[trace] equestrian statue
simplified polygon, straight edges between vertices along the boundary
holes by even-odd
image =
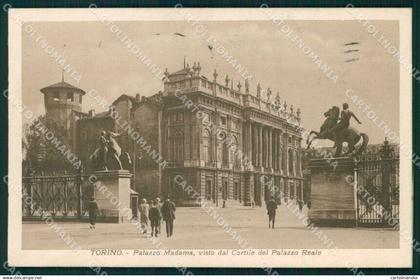
[[[335,143],[334,148],[336,148],[335,153],[335,157],[349,156],[354,157],[362,153],[366,149],[369,139],[368,135],[364,133],[360,133],[354,128],[350,126],[350,121],[353,117],[360,125],[361,123],[352,111],[350,111],[347,103],[343,103],[343,109],[340,117],[340,109],[336,106],[334,106],[324,113],[326,119],[320,129],[320,132],[314,131],[310,132],[307,139],[307,149],[309,149],[314,139],[329,139]],[[348,146],[348,150],[346,153],[342,153],[342,147],[344,142],[346,142]],[[361,145],[356,150],[356,144],[360,143],[358,142],[362,139]]]
[[[89,158],[93,168],[96,171],[121,170],[131,170],[131,158],[127,152],[122,153],[120,147],[115,139],[121,135],[110,131],[101,131],[98,143],[99,143],[99,146],[93,153]]]

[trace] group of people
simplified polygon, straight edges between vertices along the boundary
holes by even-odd
[[[173,229],[174,225],[175,215],[176,208],[174,202],[171,201],[168,195],[162,204],[159,197],[151,201],[151,205],[149,205],[146,199],[142,199],[142,202],[139,206],[140,216],[140,220],[142,228],[142,233],[146,235],[148,231],[149,221],[150,221],[151,232],[151,236],[157,237],[161,232],[161,222],[162,218],[165,221],[167,238],[173,236]]]
[[[143,199],[141,204],[139,205],[140,219],[142,230],[142,234],[147,234],[150,220],[151,236],[157,237],[161,232],[161,222],[162,218],[165,221],[167,237],[171,237],[173,234],[175,215],[176,208],[174,202],[171,201],[168,195],[165,200],[162,204],[159,197],[151,201],[151,205],[149,205],[146,199]],[[94,197],[92,196],[88,203],[89,220],[90,226],[89,224],[90,229],[95,229],[96,222],[97,216],[99,211],[97,203]]]
[[[151,236],[157,237],[161,232],[161,219],[165,221],[167,237],[171,237],[173,234],[176,206],[167,195],[165,200],[162,204],[159,197],[151,201],[151,205],[148,204],[147,199],[143,198],[142,202],[139,206],[140,218],[142,234],[147,234],[150,220]],[[275,219],[277,207],[277,203],[272,196],[266,203],[267,213],[269,221],[269,228],[275,229]],[[92,197],[88,204],[90,227],[91,229],[95,229],[96,219],[98,211],[98,206],[94,197]],[[303,202],[298,202],[300,211],[302,212]]]

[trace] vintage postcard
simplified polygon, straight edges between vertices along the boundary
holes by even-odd
[[[413,184],[411,165],[420,165],[418,156],[412,153],[412,81],[419,73],[411,64],[411,9],[360,9],[352,5],[334,9],[280,9],[267,6],[243,9],[187,9],[180,4],[166,9],[104,9],[93,4],[83,9],[18,9],[4,5],[9,15],[9,90],[3,94],[9,101],[9,175],[4,178],[9,188],[8,263],[13,266],[83,266],[101,271],[101,267],[176,267],[187,273],[186,267],[259,267],[270,273],[270,267],[345,267],[353,271],[366,267],[412,267],[412,250],[420,250],[412,235]]]

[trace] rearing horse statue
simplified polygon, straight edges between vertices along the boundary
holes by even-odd
[[[326,119],[320,128],[320,132],[315,131],[311,131],[308,136],[307,141],[307,149],[309,149],[311,145],[313,140],[318,139],[327,139],[335,142],[336,151],[335,152],[335,157],[346,156],[356,156],[363,152],[366,148],[369,140],[368,135],[364,133],[360,133],[355,129],[351,127],[346,128],[340,131],[336,137],[333,129],[337,124],[339,116],[340,110],[337,106],[334,106],[324,113]],[[345,141],[348,145],[348,151],[342,155],[342,146]],[[356,150],[355,145],[359,142],[362,137],[362,142],[361,146]],[[316,135],[315,136],[311,138],[312,135]]]
[[[102,131],[100,135],[99,141],[99,146],[89,158],[93,168],[95,171],[104,170],[122,170],[123,168],[128,168],[131,164],[131,160],[128,153],[122,154],[120,147],[115,139],[117,137],[121,135],[110,131]],[[124,166],[121,161],[122,158]]]

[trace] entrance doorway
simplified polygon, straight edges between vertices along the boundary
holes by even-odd
[[[222,198],[223,200],[227,200],[228,198],[228,182],[226,178],[223,178],[222,181]]]
[[[212,188],[212,181],[208,179],[207,181],[206,179],[205,191],[206,195],[206,199],[209,200],[213,199],[214,201],[214,192]]]

